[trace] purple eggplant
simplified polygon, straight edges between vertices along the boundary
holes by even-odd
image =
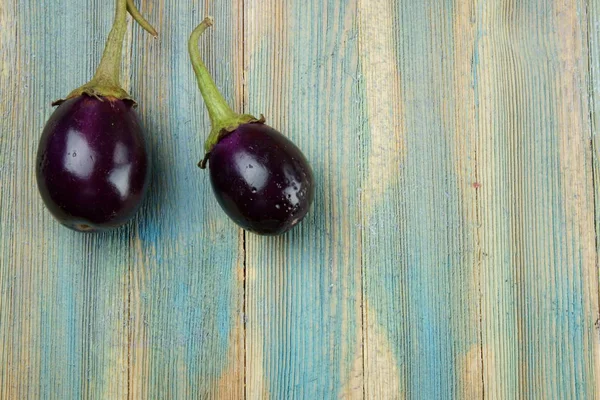
[[[277,235],[285,233],[295,226],[307,215],[314,198],[314,177],[309,163],[299,148],[278,131],[265,124],[265,119],[233,112],[217,88],[201,58],[198,46],[199,39],[206,29],[213,24],[210,17],[204,20],[193,32],[189,40],[189,52],[200,90],[204,99],[212,125],[210,134],[205,144],[205,155],[199,166],[204,169],[208,163],[213,191],[221,207],[232,220],[245,230],[263,235]]]
[[[37,152],[36,177],[42,199],[53,216],[62,224],[77,231],[103,231],[123,225],[131,219],[138,209],[148,188],[150,167],[150,162],[140,122],[134,110],[136,103],[120,85],[120,73],[123,41],[127,26],[126,17],[127,11],[146,30],[156,37],[157,33],[141,15],[131,0],[116,0],[116,12],[115,21],[108,38],[102,59],[92,80],[69,94],[67,98],[53,103],[58,106],[44,128]]]

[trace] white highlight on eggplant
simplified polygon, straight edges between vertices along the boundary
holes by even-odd
[[[124,198],[128,195],[129,191],[129,184],[130,180],[129,177],[131,172],[132,166],[130,163],[121,167],[115,169],[111,172],[109,176],[109,180],[118,191],[122,198]]]
[[[124,198],[128,195],[129,191],[130,173],[131,175],[132,166],[129,160],[127,148],[123,143],[119,142],[115,145],[113,160],[115,167],[109,175],[109,180],[118,191],[122,198]]]
[[[260,191],[267,185],[269,177],[269,172],[261,163],[256,161],[254,157],[250,154],[245,152],[236,154],[235,162],[240,174],[249,186],[253,187],[255,191]]]
[[[96,158],[94,152],[89,145],[85,137],[75,130],[70,130],[67,135],[67,151],[64,155],[63,162],[66,169],[78,178],[85,179],[89,178],[93,172]]]

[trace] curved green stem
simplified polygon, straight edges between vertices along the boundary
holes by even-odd
[[[104,97],[111,97],[132,100],[129,95],[121,86],[120,81],[122,57],[123,44],[127,27],[127,11],[146,30],[156,37],[157,33],[155,29],[141,15],[133,3],[133,0],[116,0],[116,9],[114,22],[106,43],[102,58],[93,78],[86,84],[70,93],[67,98],[75,97],[85,94],[99,98]],[[61,101],[54,103],[59,105]]]
[[[212,124],[217,124],[222,121],[231,118],[236,115],[232,110],[216,86],[201,57],[200,52],[198,47],[199,39],[206,29],[214,23],[211,17],[207,17],[191,34],[188,44],[188,48],[191,60],[197,79],[199,88],[204,99]]]
[[[141,14],[137,8],[132,0],[127,0],[127,10],[138,24],[155,38],[158,37],[158,33],[152,26]]]
[[[107,40],[102,58],[93,79],[108,86],[120,87],[120,76],[123,44],[127,27],[127,0],[116,0],[116,10],[114,23]]]
[[[198,83],[198,85],[208,111],[212,126],[211,132],[205,144],[206,153],[210,153],[212,149],[224,135],[236,129],[240,124],[262,121],[251,115],[239,114],[235,113],[230,107],[216,86],[202,59],[198,46],[200,38],[206,29],[214,23],[212,17],[207,17],[195,28],[190,37],[188,43],[188,50]]]

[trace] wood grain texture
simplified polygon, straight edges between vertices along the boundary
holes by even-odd
[[[99,4],[58,1],[50,3],[8,0],[2,3],[2,111],[0,155],[1,204],[0,291],[0,397],[8,399],[37,398],[51,395],[56,398],[96,398],[101,397],[124,398],[127,392],[127,271],[130,260],[129,242],[132,234],[131,226],[112,234],[82,235],[60,228],[45,210],[37,191],[34,174],[37,145],[44,123],[52,111],[50,102],[65,95],[74,87],[89,78],[91,66],[99,61],[103,44],[101,40],[86,40],[97,36],[106,37],[112,21],[112,13],[100,12]],[[78,49],[79,60],[72,56],[74,49]]]
[[[367,398],[481,398],[481,368],[479,338],[478,286],[475,230],[476,216],[474,188],[470,185],[475,179],[475,163],[473,159],[472,88],[469,70],[472,30],[469,24],[470,8],[468,3],[395,1],[361,2],[361,51],[369,124],[364,147],[368,168],[364,173],[363,194],[363,260],[365,303],[365,381]],[[381,370],[398,372],[381,374]]]
[[[589,70],[588,93],[590,101],[591,147],[594,173],[593,178],[595,203],[596,252],[596,264],[598,268],[598,259],[600,251],[600,239],[598,234],[600,227],[600,119],[600,17],[600,0],[591,0],[588,7],[587,24],[588,39],[587,46],[589,53]],[[600,363],[600,355],[596,354],[596,363]],[[596,367],[600,371],[600,364]],[[599,328],[598,321],[596,327]],[[600,347],[596,350],[600,352]]]
[[[136,0],[140,9],[161,35],[157,41],[131,23],[127,37],[123,82],[138,101],[154,164],[150,196],[133,223],[112,233],[83,236],[60,227],[45,209],[35,188],[34,163],[37,141],[52,110],[48,103],[91,78],[112,21],[112,2],[61,0],[1,0],[0,19],[0,398],[217,399],[360,399],[445,398],[468,399],[600,399],[599,287],[598,256],[600,153],[598,142],[600,111],[600,0],[396,0],[214,1]],[[265,238],[242,232],[224,216],[210,191],[208,175],[196,168],[210,124],[187,57],[187,35],[208,14],[216,24],[201,40],[201,51],[216,82],[236,110],[265,115],[268,123],[292,139],[311,160],[318,186],[313,210],[299,227],[281,238]]]
[[[292,139],[311,161],[318,187],[313,210],[297,229],[282,238],[263,238],[246,234],[246,269],[247,358],[254,364],[247,368],[247,394],[249,398],[334,398],[341,396],[360,398],[363,393],[362,377],[361,286],[359,216],[360,137],[362,117],[360,108],[363,96],[356,82],[358,72],[357,1],[310,1],[306,2],[246,1],[244,17],[246,86],[244,111],[265,114],[268,123]]]
[[[2,24],[17,30],[14,36],[3,35],[3,60],[2,91],[12,99],[2,103],[2,245],[0,272],[2,287],[0,333],[1,342],[0,397],[8,399],[45,397],[60,398],[202,398],[226,393],[238,399],[243,388],[243,356],[235,345],[241,329],[241,282],[238,229],[222,217],[212,197],[200,195],[208,180],[195,166],[202,153],[202,141],[208,127],[185,47],[190,29],[209,11],[222,20],[230,18],[230,4],[207,10],[183,9],[171,3],[138,4],[144,13],[167,37],[157,43],[136,26],[128,32],[123,81],[140,104],[139,113],[145,126],[154,164],[152,193],[139,215],[145,217],[113,233],[94,236],[77,234],[60,227],[45,211],[37,193],[33,170],[37,140],[52,109],[48,104],[90,77],[98,61],[113,17],[113,5],[90,0],[77,5],[64,1],[43,4],[22,1],[3,7]],[[216,52],[209,57],[209,65],[214,68],[215,53],[230,59],[234,49],[205,43]],[[222,66],[216,80],[233,76],[232,69]],[[233,34],[217,30],[230,38]]]
[[[130,399],[155,398],[159,399],[242,398],[244,372],[242,311],[243,293],[243,250],[238,229],[223,214],[211,194],[208,175],[195,166],[203,155],[203,142],[210,128],[188,56],[187,43],[190,32],[207,14],[219,21],[236,21],[238,11],[232,2],[224,1],[200,8],[191,2],[164,1],[141,1],[141,8],[162,34],[157,42],[145,40],[145,33],[136,28],[133,42],[132,81],[138,81],[131,93],[139,100],[141,117],[148,129],[154,163],[153,183],[149,200],[130,246],[135,249],[130,275],[131,281]],[[218,85],[224,89],[226,98],[235,102],[232,90],[242,82],[233,63],[238,53],[238,42],[232,40],[236,31],[236,24],[219,24],[202,42],[201,49]]]
[[[588,59],[589,73],[587,82],[588,88],[590,120],[591,136],[590,134],[591,145],[590,147],[593,164],[593,184],[595,204],[595,233],[596,255],[596,269],[599,268],[600,241],[598,232],[600,231],[600,129],[600,0],[590,0],[587,9],[587,43],[584,43],[584,48],[588,53]],[[594,366],[596,372],[596,380],[600,373],[600,347],[595,345]],[[600,384],[596,381],[596,397],[600,397]],[[598,332],[600,317],[595,322],[596,333]],[[600,279],[600,275],[596,275],[593,279]]]
[[[590,153],[588,100],[586,90],[587,58],[583,51],[586,38],[587,15],[584,2],[559,1],[532,1],[525,4],[505,3],[502,8],[481,3],[478,14],[479,27],[478,62],[473,74],[477,81],[478,120],[477,161],[478,169],[481,249],[482,334],[484,355],[484,388],[489,397],[511,398],[520,393],[547,398],[592,398],[597,395],[597,358],[598,336],[594,324],[598,317],[598,293],[597,258],[594,243],[594,196]]]

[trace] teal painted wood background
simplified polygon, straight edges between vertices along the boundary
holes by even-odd
[[[41,131],[52,110],[50,103],[91,78],[113,18],[112,0],[0,0],[0,399],[50,398],[163,399],[320,399],[324,398],[371,399],[600,399],[598,235],[600,198],[600,0],[308,0],[136,1],[143,13],[161,35],[156,41],[132,24],[127,34],[124,84],[138,101],[155,165],[149,198],[132,224],[110,234],[82,235],[60,227],[45,210],[36,189],[33,160]],[[187,57],[186,40],[193,27],[207,15],[214,16],[216,25],[202,40],[201,49],[219,87],[237,110],[260,114],[296,142],[312,162],[318,184],[314,208],[299,228],[281,238],[264,238],[242,232],[224,217],[211,193],[207,175],[196,167],[210,125]]]

